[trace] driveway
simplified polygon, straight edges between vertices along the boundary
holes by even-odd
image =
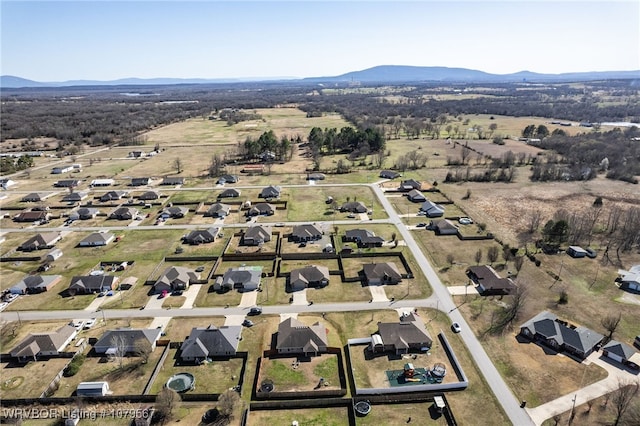
[[[374,302],[388,302],[389,300],[386,295],[386,293],[384,289],[384,286],[368,286],[368,288],[371,294],[373,303]]]
[[[84,307],[84,311],[88,311],[93,312],[97,311],[100,306],[107,300],[111,300],[111,298],[109,298],[109,299],[105,296],[101,297],[96,297],[85,309]]]
[[[151,295],[145,306],[145,309],[162,309],[162,305],[165,300],[167,296],[164,298],[159,299],[157,294]]]
[[[226,315],[224,325],[227,326],[238,326],[242,325],[242,324],[245,319],[245,315]]]
[[[189,286],[189,287],[183,294],[186,298],[185,302],[180,309],[189,309],[193,308],[196,298],[201,288],[202,284],[194,284]]]
[[[306,293],[308,289],[304,289],[299,291],[293,292],[292,297],[293,295],[293,300],[292,305],[308,305],[307,297]]]
[[[164,331],[167,325],[172,318],[173,317],[154,317],[153,321],[152,322],[149,326],[148,328],[150,329],[154,329],[159,328],[163,331]]]
[[[621,382],[638,380],[638,373],[634,374],[618,366],[619,365],[602,357],[600,352],[593,352],[583,363],[585,364],[594,363],[603,368],[608,372],[608,377],[602,380],[534,408],[525,409],[536,425],[540,425],[546,420],[554,416],[571,410],[574,405],[574,397],[575,399],[575,407],[580,405],[618,389]]]
[[[478,295],[479,293],[476,286],[471,285],[467,286],[466,285],[464,286],[451,286],[447,287],[451,295]]]
[[[256,306],[257,296],[258,293],[257,290],[252,290],[254,291],[246,292],[242,293],[241,303],[237,306],[242,307],[249,307]]]

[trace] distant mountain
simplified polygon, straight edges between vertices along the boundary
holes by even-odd
[[[509,74],[493,74],[471,69],[461,68],[409,66],[393,65],[382,65],[359,71],[351,72],[337,76],[315,77],[300,79],[292,77],[263,77],[241,78],[208,79],[154,78],[147,79],[139,78],[128,78],[108,81],[88,80],[74,80],[62,82],[39,82],[14,76],[0,76],[0,88],[62,87],[75,86],[164,85],[189,84],[236,83],[270,81],[298,81],[306,83],[314,83],[363,82],[368,83],[437,82],[488,83],[514,82],[527,81],[535,82],[570,81],[584,81],[610,79],[640,79],[640,70],[626,71],[587,72],[552,74],[544,74],[526,71]]]

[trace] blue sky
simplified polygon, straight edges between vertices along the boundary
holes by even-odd
[[[1,73],[41,81],[61,81],[75,79],[107,80],[131,77],[221,78],[330,76],[380,65],[402,65],[464,67],[500,74],[527,70],[546,73],[640,69],[640,4],[637,0],[619,1],[553,1],[549,0],[463,1],[416,0],[403,2],[389,1],[218,1],[214,0],[176,1],[10,1],[1,0]]]

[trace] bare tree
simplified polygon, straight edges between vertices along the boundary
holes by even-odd
[[[114,356],[117,360],[121,370],[123,367],[124,359],[127,353],[128,348],[128,344],[127,340],[125,336],[121,334],[116,334],[112,340],[112,344],[115,349]]]
[[[524,256],[518,256],[514,258],[514,266],[516,270],[516,273],[519,273],[523,266],[524,262]]]
[[[381,149],[375,153],[374,158],[375,163],[377,168],[382,168],[386,160],[386,156],[384,151],[385,150]]]
[[[470,155],[472,151],[467,146],[463,146],[462,148],[461,155],[461,160],[462,164],[466,164]]]
[[[142,363],[146,363],[148,360],[152,352],[152,347],[148,340],[144,339],[140,339],[135,342],[134,346],[134,350],[133,352],[135,356],[141,358]]]
[[[540,210],[534,210],[529,214],[528,231],[531,234],[535,233],[538,229],[541,223],[542,219],[542,214]]]
[[[610,341],[614,333],[619,325],[621,318],[621,314],[619,311],[618,314],[614,314],[608,315],[601,320],[601,324],[609,333],[607,337]]]
[[[514,323],[518,320],[520,314],[524,308],[527,302],[527,293],[523,284],[518,286],[510,304],[505,307],[501,307],[492,314],[491,324],[487,332],[494,334],[501,333],[511,328]]]
[[[176,174],[177,172],[178,174],[182,172],[182,165],[183,165],[182,161],[180,157],[178,157],[174,159],[173,165],[176,170]]]
[[[235,409],[240,400],[240,397],[236,391],[232,390],[228,390],[223,393],[219,396],[217,407],[220,414],[228,419],[232,417]]]
[[[455,260],[454,255],[452,253],[448,253],[446,257],[447,261],[450,264],[448,265],[453,265],[453,264]]]
[[[168,387],[164,387],[156,397],[155,408],[155,412],[161,424],[164,424],[172,419],[174,412],[181,400],[180,395],[174,390]]]
[[[218,176],[222,174],[222,170],[224,166],[224,158],[220,154],[216,153],[211,157],[211,162],[208,169],[209,176],[212,177]]]
[[[476,264],[478,264],[482,261],[483,253],[481,248],[480,248],[476,251],[475,256],[475,260]]]
[[[612,408],[615,414],[615,419],[613,425],[616,426],[623,424],[625,416],[637,396],[640,392],[640,380],[636,380],[635,382],[628,381],[620,378],[618,382],[619,386],[617,390],[613,391],[611,396]]]
[[[493,245],[487,250],[487,258],[491,265],[495,262],[497,261],[499,254],[499,250],[497,246]]]

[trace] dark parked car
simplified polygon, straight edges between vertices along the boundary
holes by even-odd
[[[586,256],[590,258],[596,258],[597,254],[597,253],[594,249],[590,248],[586,248],[585,250],[586,252]]]

